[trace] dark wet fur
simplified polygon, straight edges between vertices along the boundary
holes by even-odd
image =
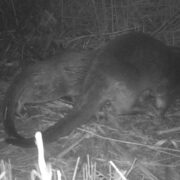
[[[174,52],[173,48],[169,47],[149,36],[142,33],[129,33],[116,38],[97,50],[90,53],[82,52],[66,52],[61,55],[39,64],[30,67],[25,70],[17,77],[10,87],[5,98],[3,110],[4,114],[4,126],[6,131],[9,136],[7,140],[8,143],[23,147],[34,147],[34,138],[24,138],[16,132],[14,121],[16,111],[27,102],[46,101],[49,99],[57,99],[58,97],[71,96],[75,97],[74,108],[69,114],[54,125],[43,132],[43,138],[45,143],[49,143],[54,141],[61,137],[65,136],[81,125],[90,121],[91,117],[98,109],[101,104],[107,100],[111,100],[112,104],[116,107],[119,114],[127,114],[133,112],[137,103],[144,92],[149,91],[156,99],[156,105],[160,112],[160,114],[164,114],[170,102],[170,97],[176,94],[174,90],[179,86],[179,76],[178,66],[179,68],[178,53]]]

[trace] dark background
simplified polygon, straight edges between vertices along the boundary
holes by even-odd
[[[149,33],[162,40],[167,44],[172,45],[180,45],[180,40],[179,36],[180,32],[180,0],[0,0],[0,61],[1,77],[6,68],[10,66],[17,67],[22,66],[30,61],[40,60],[50,56],[63,47],[68,47],[82,49],[94,48],[98,46],[100,42],[123,33],[123,32],[131,30],[141,31]],[[5,73],[11,73],[10,69]]]

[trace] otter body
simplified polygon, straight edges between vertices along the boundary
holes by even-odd
[[[83,124],[88,122],[93,114],[95,114],[101,104],[107,100],[110,100],[119,114],[126,114],[134,112],[138,102],[146,91],[150,91],[156,100],[156,106],[159,110],[161,114],[164,114],[168,106],[170,97],[178,85],[179,81],[177,77],[178,71],[172,70],[178,66],[180,61],[172,60],[174,57],[170,48],[159,41],[145,34],[136,32],[126,34],[116,38],[97,50],[92,52],[65,52],[60,56],[54,57],[50,60],[39,63],[26,69],[17,77],[10,87],[6,96],[3,110],[4,114],[4,126],[9,137],[6,142],[19,146],[26,147],[34,147],[34,138],[25,138],[16,132],[14,121],[16,112],[21,110],[23,104],[31,102],[45,101],[59,98],[65,96],[75,97],[74,106],[73,110],[60,121],[45,130],[42,134],[45,143],[50,143],[60,137],[68,135],[71,131]]]

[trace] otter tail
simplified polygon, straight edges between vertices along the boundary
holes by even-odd
[[[88,98],[88,103],[81,103],[83,102],[79,103],[84,105],[79,106],[75,106],[69,114],[68,114],[62,119],[57,122],[53,125],[48,128],[44,131],[42,133],[43,140],[45,144],[51,143],[57,140],[58,140],[59,137],[63,137],[69,135],[75,128],[79,127],[83,124],[90,122],[91,117],[94,112],[98,109],[101,96],[101,94],[100,96],[101,90],[96,91],[98,90],[95,89],[96,85],[89,90],[87,100]],[[12,131],[13,129],[12,137],[9,138],[5,141],[7,142],[14,145],[22,147],[27,148],[35,147],[35,141],[34,137],[28,138],[24,138],[20,135],[17,132],[13,124]],[[93,96],[95,98],[90,98]],[[90,102],[89,98],[90,99],[92,100]]]
[[[33,137],[28,139],[21,137],[14,138],[14,137],[11,138],[12,137],[8,138],[5,140],[6,143],[18,146],[25,148],[30,148],[35,147],[35,138],[33,138]]]
[[[82,124],[87,122],[89,116],[84,116],[87,114],[85,114],[80,111],[72,110],[72,112],[62,119],[42,132],[43,142],[46,144],[51,143],[55,141],[60,137],[63,137],[69,135],[75,128],[80,126]],[[35,147],[35,139],[34,137],[26,138],[23,137],[16,132],[14,131],[13,135],[7,138],[6,141],[7,143],[25,148],[30,148]]]

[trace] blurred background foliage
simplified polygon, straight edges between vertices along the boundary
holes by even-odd
[[[179,46],[180,42],[180,0],[37,0],[0,0],[0,70],[0,75],[9,73],[11,74],[10,66],[14,70],[15,67],[21,67],[32,61],[41,60],[56,53],[58,51],[63,48],[61,47],[77,49],[91,49],[97,47],[100,42],[121,34],[127,31],[133,30],[147,32],[164,41],[166,44]]]

